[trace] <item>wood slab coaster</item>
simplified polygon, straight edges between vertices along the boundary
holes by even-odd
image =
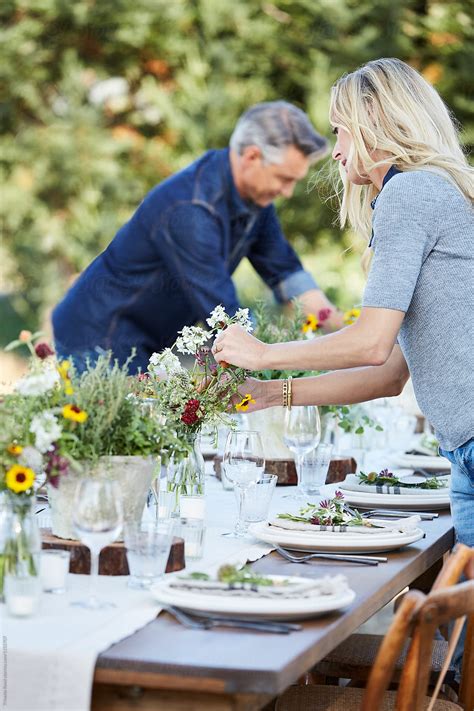
[[[71,552],[70,565],[70,572],[78,574],[90,574],[90,550],[79,541],[58,538],[52,534],[51,529],[46,528],[41,530],[43,549],[56,549],[67,550]],[[124,542],[117,542],[106,547],[101,551],[99,561],[99,575],[128,575],[129,571]],[[166,573],[182,570],[185,566],[184,547],[184,540],[174,536],[166,568]]]
[[[297,485],[296,469],[294,460],[290,459],[279,459],[269,460],[267,459],[265,463],[265,473],[278,475],[277,485]],[[356,471],[356,461],[350,457],[334,457],[331,460],[326,480],[326,484],[334,483],[343,481],[348,474]],[[213,461],[214,463],[214,470],[218,479],[222,478],[222,456],[216,456]]]

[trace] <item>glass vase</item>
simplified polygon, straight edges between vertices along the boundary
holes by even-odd
[[[4,597],[4,585],[7,577],[24,580],[26,584],[30,585],[35,588],[40,586],[39,577],[39,567],[41,548],[41,538],[37,520],[35,514],[34,497],[11,494],[4,494],[3,500],[0,504],[0,599]]]
[[[186,442],[188,446],[188,454],[177,461],[173,458],[168,465],[167,470],[167,491],[173,492],[171,516],[179,516],[182,505],[181,497],[195,497],[195,503],[197,511],[203,509],[203,501],[199,500],[204,497],[205,464],[200,448],[200,437],[196,434],[191,434],[186,436]],[[196,519],[202,516],[196,515]]]

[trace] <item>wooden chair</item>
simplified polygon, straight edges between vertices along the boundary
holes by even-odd
[[[338,646],[324,659],[317,664],[312,671],[313,678],[317,679],[317,683],[324,683],[332,679],[342,678],[351,680],[353,685],[364,685],[368,678],[383,639],[382,635],[368,634],[354,634]],[[450,556],[438,575],[433,585],[432,590],[455,584],[463,574],[470,578],[469,566],[473,564],[474,558],[474,551],[467,546],[460,544]],[[443,664],[448,648],[448,641],[437,638],[433,643],[431,664],[430,683],[434,684]],[[405,665],[408,646],[407,640],[395,665],[392,682],[398,682],[402,671]],[[448,671],[445,681],[449,682],[454,679],[453,671]]]
[[[443,700],[436,700],[432,711],[474,711],[474,580],[455,585],[471,558],[466,552],[473,553],[464,545],[451,555],[441,572],[431,592],[427,596],[416,590],[409,591],[404,597],[387,634],[381,644],[365,688],[312,685],[291,687],[276,702],[274,711],[373,711],[426,711],[430,700],[426,695],[430,673],[431,655],[436,628],[441,625],[464,616],[468,616],[468,627],[463,662],[461,687],[459,704]],[[397,691],[388,691],[399,656],[409,636],[411,640]]]

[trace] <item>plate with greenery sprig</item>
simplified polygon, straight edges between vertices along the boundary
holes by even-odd
[[[382,507],[407,508],[419,509],[430,508],[447,508],[449,504],[449,477],[435,476],[429,476],[417,478],[410,476],[410,472],[393,472],[386,468],[376,472],[360,472],[356,474],[348,474],[344,481],[338,483],[338,488],[343,492],[347,502],[353,505],[362,505]]]
[[[388,469],[383,469],[379,472],[373,472],[353,474],[348,475],[344,481],[336,485],[343,492],[347,503],[354,506],[422,510],[449,508],[450,503],[449,490],[449,477],[434,477],[427,476],[424,481],[413,483],[409,476],[405,477],[403,472],[392,472]],[[325,487],[329,494],[335,491],[335,485]]]
[[[354,601],[355,593],[349,588],[346,577],[339,574],[317,578],[305,578],[297,576],[265,575],[257,573],[247,566],[240,568],[230,565],[224,565],[213,575],[203,572],[167,576],[152,588],[152,595],[162,604],[178,607],[186,611],[203,615],[244,616],[249,619],[266,619],[281,620],[303,619],[346,608]]]
[[[396,549],[415,542],[423,537],[423,532],[417,525],[420,517],[388,521],[364,518],[360,513],[349,506],[342,492],[336,491],[333,497],[301,506],[299,512],[283,512],[270,521],[254,524],[249,527],[249,532],[257,538],[271,544],[297,550],[319,551],[371,552]]]

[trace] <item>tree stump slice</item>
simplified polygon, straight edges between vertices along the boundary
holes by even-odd
[[[90,550],[79,541],[62,539],[53,535],[50,529],[41,529],[42,549],[57,549],[70,551],[70,572],[76,574],[90,574]],[[124,542],[117,542],[105,547],[100,553],[99,562],[99,575],[128,575],[129,571]],[[183,539],[175,537],[173,540],[166,568],[166,573],[182,570],[185,566],[184,547]]]
[[[297,485],[296,469],[294,460],[290,459],[277,459],[269,460],[267,459],[265,463],[265,471],[269,474],[273,474],[277,476],[277,485],[287,486],[288,485]],[[348,474],[356,471],[356,461],[350,457],[332,457],[326,480],[327,484],[343,481]],[[216,456],[213,461],[214,463],[214,470],[218,479],[222,479],[222,456]]]

